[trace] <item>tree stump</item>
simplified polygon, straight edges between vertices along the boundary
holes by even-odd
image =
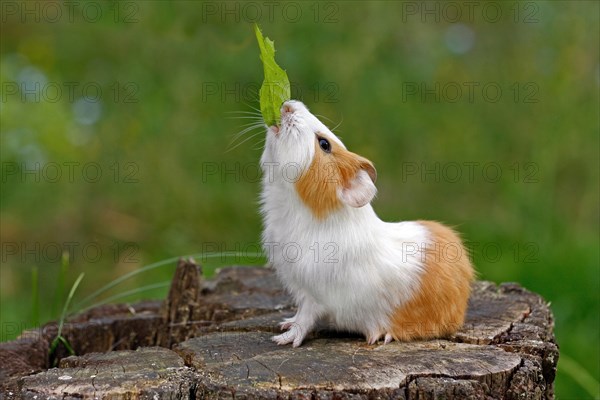
[[[300,348],[276,346],[270,339],[281,319],[294,314],[293,305],[271,270],[266,268],[232,267],[221,270],[213,280],[203,281],[195,262],[181,260],[168,297],[164,302],[144,302],[132,305],[109,305],[90,310],[71,319],[63,328],[63,334],[78,355],[69,357],[64,347],[49,356],[48,345],[57,334],[55,322],[38,331],[26,331],[19,340],[0,344],[0,389],[5,399],[81,398],[146,399],[229,398],[313,398],[480,399],[552,399],[558,352],[552,330],[554,317],[541,297],[514,284],[474,283],[465,326],[450,338],[417,342],[368,345],[362,337],[341,332],[318,331],[310,336]],[[57,362],[58,368],[47,368]]]

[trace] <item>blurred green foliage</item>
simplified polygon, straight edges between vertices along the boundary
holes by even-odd
[[[256,251],[261,228],[257,205],[259,184],[255,174],[263,133],[234,148],[229,143],[247,119],[232,119],[228,112],[255,109],[263,72],[251,23],[256,21],[276,43],[278,63],[286,69],[291,80],[293,96],[301,99],[331,127],[341,123],[337,131],[350,149],[373,160],[379,172],[379,195],[373,207],[386,220],[435,219],[456,226],[469,242],[481,279],[517,282],[543,295],[552,305],[560,350],[597,380],[599,373],[599,267],[598,226],[599,73],[598,2],[575,1],[501,2],[329,2],[264,3],[260,2],[77,2],[68,9],[63,2],[6,2],[2,4],[1,64],[2,251],[1,284],[2,341],[10,339],[36,322],[59,318],[66,290],[82,270],[87,275],[78,291],[80,298],[114,279],[152,262],[179,255],[211,251]],[[170,280],[173,264],[131,278],[114,293]],[[561,398],[590,396],[558,363],[557,394]],[[246,260],[217,258],[204,260],[208,268]],[[165,288],[129,298],[165,296]],[[69,271],[61,273],[64,249],[69,257]],[[32,276],[39,280],[39,296],[32,296]],[[58,15],[48,4],[58,5]]]

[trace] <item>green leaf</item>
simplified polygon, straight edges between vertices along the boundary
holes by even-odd
[[[261,112],[265,123],[270,126],[279,124],[280,116],[280,108],[283,102],[291,98],[290,83],[286,73],[275,61],[275,53],[274,42],[268,38],[264,38],[257,24],[255,24],[255,31],[260,50],[260,59],[262,60],[264,71],[264,80],[261,87],[259,95]]]

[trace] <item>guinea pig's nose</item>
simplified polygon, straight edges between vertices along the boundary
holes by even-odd
[[[293,113],[294,111],[294,110],[290,102],[285,102],[282,106],[281,110],[281,114]]]

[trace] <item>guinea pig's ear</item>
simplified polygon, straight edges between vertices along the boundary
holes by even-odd
[[[366,159],[362,159],[358,170],[354,178],[347,183],[340,191],[340,200],[344,203],[352,207],[361,207],[371,202],[377,192],[376,186],[374,184],[377,177],[377,173],[372,163]]]

